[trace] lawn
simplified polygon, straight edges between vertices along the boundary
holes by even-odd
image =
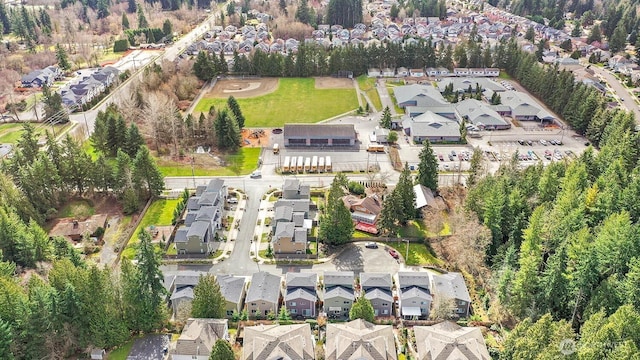
[[[508,80],[512,80],[512,78],[506,71],[502,70],[501,70],[499,75],[498,77],[499,79]]]
[[[110,360],[126,360],[136,339],[135,338],[130,340],[120,347],[115,350],[111,351],[106,357]]]
[[[362,75],[357,78],[358,84],[361,91],[365,92],[375,108],[375,111],[382,111],[382,105],[376,86],[376,79],[368,77],[366,75]]]
[[[415,242],[411,242],[409,245],[409,255],[408,259],[405,259],[407,265],[411,266],[426,265],[437,265],[441,264],[441,261],[437,259],[427,246],[422,243]],[[403,258],[406,254],[407,248],[406,249],[407,243],[403,242],[392,241],[385,244],[395,249]]]
[[[22,124],[16,123],[9,123],[5,124],[0,124],[0,143],[13,144],[19,140],[22,133]],[[35,129],[37,134],[44,135],[45,131],[51,131],[51,128],[47,126],[47,127],[41,124],[34,124]],[[57,125],[54,126],[56,134],[60,134],[67,126],[71,126],[68,122],[67,124]]]
[[[415,221],[410,221],[406,226],[399,229],[399,236],[401,237],[422,238],[426,236],[426,228],[424,228],[424,223]]]
[[[58,217],[67,218],[65,217],[80,218],[86,218],[95,214],[95,210],[93,206],[89,200],[83,199],[76,199],[78,200],[73,200],[67,203],[63,208],[58,211]]]
[[[389,86],[391,85],[387,84],[387,90],[392,101],[394,105],[395,110],[397,114],[403,114],[405,113],[404,109],[400,108],[397,104],[397,99],[396,101],[395,95],[393,91],[394,86]]]
[[[214,169],[196,165],[193,169],[195,176],[232,176],[247,175],[257,168],[259,155],[260,157],[261,148],[256,148],[242,147],[237,154],[224,156],[225,160],[230,166]],[[192,169],[191,165],[185,164],[177,164],[173,162],[160,159],[156,159],[159,169],[164,176],[192,176]]]
[[[179,201],[178,199],[160,199],[153,202],[149,207],[140,223],[134,232],[127,245],[121,255],[124,258],[132,259],[135,255],[136,249],[136,244],[139,242],[138,235],[143,229],[147,229],[151,225],[158,225],[156,226],[170,225],[173,218],[173,212]]]
[[[287,123],[314,123],[358,108],[358,102],[354,89],[315,89],[315,78],[280,78],[278,88],[274,92],[261,96],[250,98],[241,98],[237,100],[246,119],[245,127],[274,127],[281,126]],[[227,98],[203,98],[195,107],[195,112],[205,112],[212,106],[219,108],[226,106]]]

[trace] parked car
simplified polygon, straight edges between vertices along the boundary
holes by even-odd
[[[527,144],[530,146],[533,146],[533,142],[531,140],[527,140]]]
[[[238,199],[234,197],[229,197],[231,198],[228,198],[227,202],[230,204],[236,204],[238,203]]]
[[[399,259],[399,254],[393,249],[389,249],[388,251],[392,258],[393,257],[395,259]]]
[[[520,145],[525,145],[525,141],[521,139],[519,139],[518,142]]]
[[[369,242],[365,244],[365,247],[371,249],[377,249],[378,247],[377,243],[375,242]]]
[[[250,178],[257,179],[257,178],[261,178],[262,176],[260,171],[253,171],[255,172],[251,173]]]
[[[540,140],[540,144],[544,145],[542,146],[547,146],[548,144],[546,140],[542,139]]]
[[[440,161],[444,161],[444,158],[442,154],[438,154],[438,157]]]

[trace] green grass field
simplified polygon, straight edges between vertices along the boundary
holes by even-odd
[[[237,154],[231,155],[227,155],[224,157],[229,166],[223,168],[211,169],[196,165],[194,169],[195,176],[230,176],[247,175],[257,168],[258,160],[262,148],[254,148],[242,147]],[[192,176],[192,171],[191,165],[177,165],[174,163],[157,159],[158,167],[164,176]]]
[[[366,75],[362,75],[357,78],[358,84],[361,91],[365,92],[375,108],[375,111],[382,111],[382,104],[377,90],[375,86],[377,79],[368,77]]]
[[[85,199],[80,199],[76,200],[73,200],[64,205],[64,207],[60,209],[58,213],[58,217],[86,218],[95,214],[95,210],[90,201]]]
[[[147,229],[150,225],[163,226],[170,225],[173,218],[173,212],[179,201],[178,199],[158,199],[151,204],[145,213],[143,218],[138,226],[135,230],[126,247],[123,251],[121,256],[124,258],[132,259],[135,255],[136,244],[139,242],[138,235],[143,229]]]
[[[355,89],[315,89],[315,78],[281,78],[276,91],[266,95],[251,98],[237,99],[246,120],[245,127],[274,127],[281,126],[286,123],[314,123],[344,113],[357,109],[358,105]],[[219,109],[226,106],[227,98],[204,98],[195,106],[195,112],[206,112],[212,105]]]
[[[107,358],[110,360],[126,360],[136,339],[135,338],[130,340],[118,348],[108,353]]]
[[[434,256],[431,252],[427,246],[421,243],[409,243],[409,255],[408,259],[405,259],[406,264],[410,266],[427,265],[438,265],[442,262]],[[392,241],[385,244],[395,249],[402,257],[406,257],[407,247],[406,249],[407,243],[403,242],[398,242]]]
[[[0,144],[12,144],[17,143],[23,131],[22,128],[22,124],[18,123],[7,123],[5,124],[0,124]],[[50,127],[46,127],[41,124],[34,124],[36,131],[40,136],[44,136],[45,131],[50,131],[53,129]],[[68,126],[72,126],[68,122],[67,124],[57,125],[54,126],[56,134],[58,134],[62,131]]]

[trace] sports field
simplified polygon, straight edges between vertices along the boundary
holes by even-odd
[[[226,101],[229,96],[233,96],[237,99],[246,120],[245,127],[277,127],[287,123],[313,123],[357,109],[358,103],[355,90],[350,79],[320,78],[254,78],[256,79],[235,80],[229,79],[219,80],[215,87],[195,106],[195,112],[206,112],[212,106],[219,108],[226,106]]]

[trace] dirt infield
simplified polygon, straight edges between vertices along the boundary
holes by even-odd
[[[233,95],[236,98],[249,98],[268,94],[275,91],[278,86],[278,78],[256,78],[252,79],[241,80],[229,79],[218,80],[215,86],[205,97],[226,98]]]
[[[315,77],[315,87],[318,89],[327,89],[344,88],[348,89],[354,87],[352,79],[344,78],[322,77]]]

